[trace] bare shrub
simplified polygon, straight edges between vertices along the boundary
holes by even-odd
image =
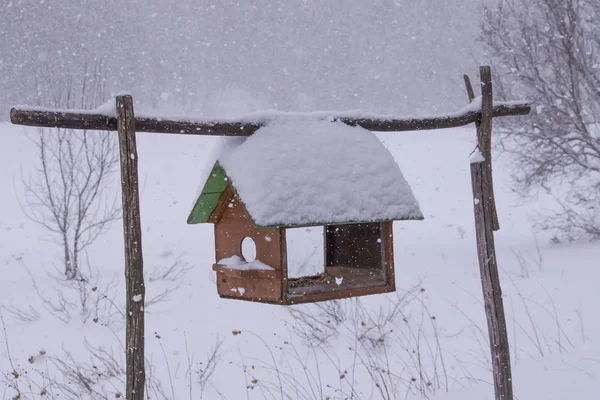
[[[89,353],[89,361],[81,362],[70,352],[64,349],[62,357],[50,357],[50,361],[56,368],[60,379],[54,380],[53,385],[56,390],[62,392],[69,398],[79,398],[83,393],[93,399],[100,399],[113,398],[122,392],[125,374],[124,363],[121,356],[116,356],[112,351],[101,347],[97,348],[90,345],[86,341],[86,347]]]
[[[205,361],[198,362],[195,372],[196,374],[196,380],[200,386],[200,398],[202,398],[207,384],[215,372],[221,357],[221,347],[223,343],[223,339],[217,338],[213,346],[208,353],[204,360]]]
[[[11,371],[3,374],[3,381],[10,392],[10,397],[6,397],[6,390],[4,398],[10,398],[14,400],[64,399],[73,400],[89,399],[94,400],[124,399],[125,379],[126,375],[123,346],[119,343],[119,350],[115,351],[113,347],[94,346],[85,341],[85,351],[78,355],[64,348],[61,355],[52,355],[46,354],[45,350],[40,350],[38,354],[29,358],[28,365],[20,365],[15,363],[10,359]],[[155,373],[155,367],[150,361],[146,359],[147,383],[149,398],[172,400],[171,394],[166,394],[161,381]],[[10,350],[6,329],[3,322],[6,348],[10,358]]]
[[[264,398],[309,399],[342,398],[347,399],[376,398],[387,400],[405,398],[413,393],[427,397],[439,390],[447,390],[449,384],[435,316],[431,314],[421,298],[425,289],[417,287],[400,295],[388,297],[389,302],[377,308],[369,308],[358,298],[290,308],[292,319],[291,332],[307,346],[297,346],[292,338],[278,338],[282,344],[272,347],[261,337],[252,333],[248,333],[259,340],[270,356],[262,359],[242,357],[240,366],[246,378],[247,391],[260,391]]]
[[[109,324],[115,311],[111,292],[115,281],[106,281],[90,263],[87,250],[108,228],[112,222],[120,218],[120,209],[116,191],[110,191],[119,162],[114,134],[107,132],[76,131],[50,128],[40,130],[32,139],[38,149],[39,161],[35,166],[33,172],[22,178],[24,191],[21,204],[27,217],[38,224],[61,249],[61,265],[58,274],[48,274],[57,287],[54,294],[43,293],[32,278],[35,289],[47,311],[64,322],[69,321],[76,312],[85,321],[91,318],[96,322],[100,319]],[[56,71],[48,70],[46,75],[51,78],[37,81],[39,92],[47,95],[40,101],[45,105],[55,108],[92,109],[100,105],[106,96],[106,72],[102,61],[85,54],[80,64],[70,66],[70,73],[55,76]],[[37,312],[11,307],[11,314],[24,319],[34,318]],[[98,288],[105,294],[99,295]]]
[[[210,384],[210,379],[216,370],[221,358],[221,348],[223,341],[219,338],[217,338],[214,346],[209,351],[204,361],[196,362],[194,354],[190,354],[188,347],[187,337],[184,332],[184,337],[187,366],[186,374],[185,375],[187,379],[189,399],[204,398],[206,386]],[[155,338],[158,342],[160,347],[169,380],[170,395],[172,399],[181,397],[174,383],[171,367],[167,353],[163,344],[161,335],[155,333]],[[194,388],[199,387],[199,392],[195,395]],[[213,386],[216,392],[221,395],[217,388]],[[163,395],[163,397],[168,398],[168,396]]]
[[[495,7],[487,8],[482,29],[482,37],[494,62],[505,95],[526,97],[534,103],[534,110],[528,118],[517,121],[508,119],[500,122],[504,126],[502,147],[516,159],[514,174],[517,191],[526,198],[541,190],[554,198],[559,206],[559,211],[538,215],[540,228],[555,231],[558,238],[574,240],[584,237],[600,239],[600,91],[600,28],[597,23],[600,13],[600,3],[596,0],[534,0],[525,2],[516,0],[500,0]]]
[[[309,343],[319,345],[325,343],[331,338],[338,334],[339,325],[347,320],[349,302],[334,300],[315,304],[313,308],[300,307],[288,310],[296,323],[291,327],[297,335]],[[314,315],[318,315],[317,319]]]
[[[91,268],[88,261],[88,269],[84,275],[90,278],[81,278],[77,280],[64,280],[60,272],[55,273],[49,272],[46,277],[55,284],[51,290],[43,290],[27,265],[21,259],[20,263],[30,276],[34,291],[40,300],[45,311],[51,316],[65,323],[77,318],[84,323],[91,321],[109,326],[124,319],[122,309],[115,300],[117,292],[117,279],[114,275],[111,279],[102,278],[98,270]],[[41,317],[40,311],[32,305],[25,308],[11,304],[7,307],[3,307],[12,317],[23,322],[34,322]]]
[[[2,308],[15,319],[21,322],[28,323],[34,322],[40,319],[41,315],[35,308],[30,305],[26,308],[21,308],[23,307],[15,306],[12,302],[7,306],[3,306]]]
[[[539,357],[543,357],[556,351],[562,354],[568,350],[574,348],[574,346],[569,336],[565,331],[562,325],[562,320],[558,313],[554,299],[543,285],[539,285],[547,297],[546,301],[547,305],[529,296],[524,295],[516,281],[510,274],[506,273],[507,276],[520,301],[522,309],[527,317],[527,325],[517,321],[513,314],[512,321],[516,330],[520,331],[529,341]],[[545,329],[540,327],[541,323],[548,324],[548,318],[556,330]],[[530,269],[527,266],[529,262],[524,258],[517,257],[518,263],[525,263],[525,268]],[[516,346],[513,350],[517,359],[519,358]],[[527,356],[534,356],[531,353]],[[544,268],[539,266],[540,269]]]
[[[159,285],[163,287],[156,295],[150,296],[145,300],[145,307],[146,311],[151,307],[159,303],[169,300],[172,294],[178,290],[181,285],[186,274],[191,270],[191,266],[184,258],[184,253],[180,254],[173,259],[168,260],[165,262],[161,261],[171,258],[173,252],[167,251],[160,255],[161,260],[157,264],[147,275],[147,281],[149,287],[154,284]]]
[[[110,223],[118,219],[120,210],[115,192],[111,194],[107,191],[113,182],[118,162],[115,135],[109,132],[75,131],[59,128],[41,128],[37,136],[32,138],[38,149],[39,163],[29,178],[23,178],[25,207],[24,211],[29,218],[38,224],[61,246],[64,277],[68,280],[81,279],[81,254],[89,246],[107,229]],[[96,60],[90,61],[86,59],[82,64],[82,71],[48,82],[40,82],[52,89],[44,92],[52,94],[45,102],[53,108],[88,109],[99,106],[106,96],[106,75],[101,62]]]
[[[184,254],[180,254],[174,259],[165,264],[160,264],[154,267],[154,269],[148,274],[148,282],[152,283],[157,281],[170,282],[179,282],[191,269],[190,265],[184,258]],[[160,259],[166,259],[171,257],[172,253],[167,251],[160,255]]]

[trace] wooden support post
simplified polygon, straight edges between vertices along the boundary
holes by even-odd
[[[484,157],[491,190],[490,194],[492,209],[492,216],[493,230],[497,231],[500,229],[493,186],[492,162],[491,143],[491,134],[489,138],[482,137],[480,128],[481,124],[481,117],[480,117],[475,121],[478,141],[478,149]],[[475,98],[474,92],[469,78],[467,74],[463,75],[468,96],[470,102],[472,102]],[[490,97],[492,92],[491,70],[487,78],[485,79],[489,81],[489,85],[484,88],[490,91]],[[484,148],[481,148],[483,142],[485,144]]]
[[[131,95],[116,96],[117,126],[119,141],[121,169],[122,197],[125,255],[126,306],[126,400],[144,400],[145,378],[144,331],[144,310],[145,290],[143,270],[142,244],[137,163],[137,153],[133,101]]]
[[[493,117],[491,112],[493,100],[490,67],[481,67],[480,72],[482,87],[482,107],[481,118],[477,134],[478,146],[485,160],[471,163],[471,170],[478,255],[485,308],[489,333],[495,395],[495,400],[513,400],[512,379],[509,347],[502,295],[494,244],[494,205],[490,165],[492,122]]]

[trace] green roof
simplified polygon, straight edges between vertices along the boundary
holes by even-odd
[[[205,223],[209,222],[210,216],[216,207],[221,195],[226,188],[228,183],[228,179],[222,167],[216,162],[205,184],[203,189],[192,210],[188,218],[187,223],[190,224]]]

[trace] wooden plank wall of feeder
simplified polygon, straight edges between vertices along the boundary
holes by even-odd
[[[395,271],[395,266],[393,244],[393,221],[389,221],[383,224],[383,241],[385,246],[384,251],[385,256],[384,265],[386,269],[386,283],[392,292],[396,290]]]
[[[288,304],[288,290],[289,276],[287,243],[287,236],[286,229],[281,228],[280,231],[280,236],[279,236],[281,252],[280,253],[280,259],[282,275],[282,285],[281,289],[282,293],[281,297],[284,303],[284,304]]]
[[[393,251],[393,221],[385,221],[387,222],[376,223],[378,226],[378,236],[381,241],[379,251],[376,261],[377,264],[368,267],[365,265],[358,265],[353,268],[349,268],[345,266],[330,265],[332,262],[330,254],[328,250],[326,257],[326,272],[335,277],[343,277],[345,282],[351,287],[361,285],[372,287],[385,287],[391,291],[395,290],[394,258]],[[376,271],[382,274],[378,277],[372,274]],[[348,288],[340,288],[340,290],[353,290]],[[371,224],[355,224],[358,225],[373,225]],[[332,244],[326,242],[326,247]],[[335,229],[335,226],[330,227]]]
[[[359,224],[332,225],[326,227],[326,238],[325,242],[326,252],[326,266],[340,266],[360,268],[376,268],[382,264],[382,249],[384,245],[382,235],[383,228],[381,223],[357,223]],[[358,247],[360,244],[360,252]]]
[[[251,238],[256,246],[256,259],[273,268],[272,271],[257,271],[235,270],[216,264],[212,267],[217,273],[217,286],[218,292],[221,297],[233,298],[252,301],[266,301],[278,303],[283,301],[281,252],[282,228],[256,228],[250,219],[244,207],[234,194],[229,185],[221,195],[218,203],[209,220],[214,221],[215,249],[215,257],[216,261],[236,256],[243,256],[241,252],[241,244],[245,237]],[[239,289],[243,289],[243,294]]]
[[[220,297],[241,300],[270,303],[278,304],[282,304],[281,293],[281,273],[277,271],[251,270],[236,270],[214,264],[213,269],[216,273],[217,285],[217,290]]]

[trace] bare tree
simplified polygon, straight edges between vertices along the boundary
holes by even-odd
[[[535,112],[526,121],[505,121],[503,148],[514,155],[516,160],[515,176],[518,192],[526,197],[541,189],[555,198],[560,206],[560,211],[540,219],[543,228],[552,229],[571,239],[583,237],[600,238],[600,28],[597,22],[600,18],[600,3],[596,0],[535,0],[524,2],[516,0],[499,0],[497,5],[486,10],[482,31],[482,39],[487,45],[497,71],[501,74],[501,89],[508,94],[524,93],[536,104]]]
[[[340,394],[339,398],[356,399],[363,398],[364,383],[358,390],[359,377],[369,376],[372,391],[369,398],[379,398],[383,400],[405,399],[413,394],[428,398],[439,390],[448,390],[450,377],[446,368],[444,352],[440,343],[439,330],[435,315],[431,314],[423,298],[425,289],[418,285],[409,290],[389,297],[388,301],[378,308],[370,308],[359,298],[319,303],[291,308],[290,312],[293,322],[291,326],[293,333],[314,351],[312,357],[301,356],[293,341],[286,338],[284,345],[278,348],[283,352],[281,366],[276,364],[256,366],[247,371],[253,379],[249,389],[253,389],[257,381],[264,386],[269,383],[265,376],[258,378],[255,371],[265,370],[274,376],[280,376],[279,382],[270,382],[271,386],[266,389],[273,398],[276,393],[287,399],[319,399],[328,398],[327,390],[334,389]],[[327,382],[328,378],[319,369],[329,361],[333,370],[338,369],[339,382]],[[333,351],[331,347],[333,336],[347,345]],[[282,367],[283,363],[290,367],[289,371]],[[309,362],[310,358],[314,358],[314,364]]]
[[[64,129],[42,129],[34,140],[38,148],[39,163],[33,176],[24,180],[26,205],[29,218],[38,223],[60,243],[63,251],[64,276],[67,280],[82,279],[80,263],[82,252],[102,234],[111,222],[119,218],[119,208],[116,195],[112,195],[106,191],[114,178],[118,162],[115,137],[109,132],[74,131]],[[83,62],[81,70],[66,77],[40,82],[37,86],[50,85],[53,90],[40,92],[52,93],[52,98],[48,99],[51,107],[88,109],[97,107],[106,96],[106,82],[101,61]]]

